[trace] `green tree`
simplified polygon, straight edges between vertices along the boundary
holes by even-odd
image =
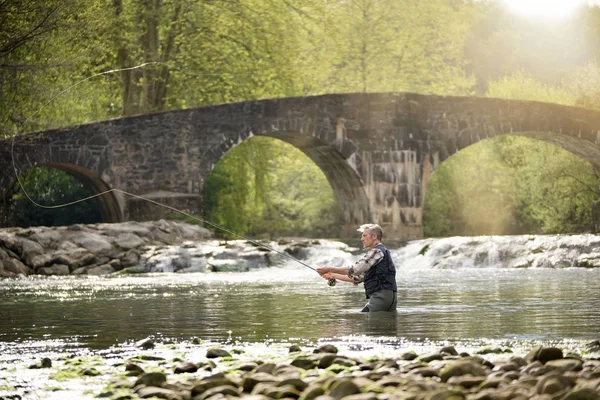
[[[102,41],[107,26],[104,18],[98,17],[103,13],[99,2],[83,2],[76,0],[49,0],[45,1],[0,1],[0,134],[4,136],[27,131],[45,129],[115,116],[115,103],[118,99],[111,95],[115,83],[109,79],[98,79],[91,85],[85,85],[69,92],[68,96],[55,97],[64,89],[94,74],[106,65],[107,57],[106,49]]]
[[[438,167],[429,183],[424,212],[425,235],[430,236],[441,236],[487,234],[563,233],[595,231],[593,216],[594,203],[600,198],[600,175],[589,163],[557,146],[537,140],[516,136],[501,136],[477,144],[462,150]]]
[[[474,17],[474,9],[470,2],[437,0],[425,2],[416,2],[408,0],[350,0],[342,2],[329,2],[321,17],[321,23],[314,28],[320,40],[306,43],[303,49],[306,54],[306,64],[321,66],[321,70],[306,91],[315,93],[332,92],[359,92],[408,91],[443,94],[469,94],[474,83],[465,71],[466,61],[462,55],[464,42]]]
[[[568,105],[575,105],[576,98],[572,91],[567,90],[559,85],[553,85],[544,83],[538,80],[521,70],[517,70],[516,72],[502,77],[497,80],[490,81],[486,97],[490,97],[521,100],[529,100]]]
[[[582,107],[600,110],[600,68],[597,63],[587,63],[587,64],[579,68],[566,79],[565,86],[570,92],[575,99],[574,104]]]
[[[50,209],[36,206],[29,200],[27,196],[42,206],[53,206],[68,203],[89,197],[91,193],[79,182],[70,175],[57,169],[45,167],[35,167],[27,170],[21,174],[20,179],[22,187],[15,181],[11,190],[8,194],[8,206],[5,211],[7,215],[5,216],[10,226],[28,227],[33,226],[62,226],[77,223],[94,223],[101,222],[101,217],[96,199],[91,199],[65,207]]]
[[[216,166],[207,179],[203,193],[206,218],[236,232],[253,236],[295,235],[322,236],[335,234],[339,216],[332,190],[323,173],[308,157],[292,146],[279,140],[259,136],[248,140],[232,149]]]

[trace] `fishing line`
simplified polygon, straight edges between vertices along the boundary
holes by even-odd
[[[284,252],[278,250],[268,245],[264,244],[217,224],[173,207],[153,200],[145,197],[114,188],[70,202],[61,204],[48,206],[40,204],[33,199],[25,189],[23,184],[20,179],[15,160],[14,151],[15,138],[24,125],[42,110],[56,99],[73,88],[95,77],[112,73],[137,69],[150,65],[167,64],[160,62],[148,62],[133,67],[116,69],[100,72],[83,79],[75,83],[53,96],[25,120],[18,129],[16,134],[11,137],[11,160],[15,176],[17,180],[19,187],[27,199],[38,208],[47,209],[56,209],[71,206],[112,192],[119,193],[148,202],[173,211],[185,216],[213,227],[245,240],[255,245],[277,253],[310,269],[318,273],[318,271],[313,267]],[[327,281],[329,286],[336,286],[336,280],[332,278]]]

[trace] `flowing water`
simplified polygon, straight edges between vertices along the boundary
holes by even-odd
[[[394,348],[437,342],[466,343],[485,345],[491,343],[530,346],[536,343],[560,343],[562,347],[583,348],[585,343],[600,338],[600,268],[574,268],[556,254],[533,252],[537,258],[528,260],[526,265],[552,265],[558,263],[561,268],[533,267],[516,269],[514,262],[522,266],[524,254],[508,259],[501,245],[490,246],[489,240],[474,244],[472,238],[450,244],[429,240],[413,242],[391,250],[398,268],[398,312],[368,314],[359,312],[366,301],[362,287],[344,283],[331,287],[313,271],[295,262],[283,259],[277,267],[255,269],[247,272],[152,273],[134,276],[81,277],[36,277],[0,281],[0,367],[28,356],[32,359],[47,351],[89,351],[113,348],[151,337],[177,342],[195,338],[218,343],[244,343],[250,347],[273,343],[306,343],[333,342],[351,349]],[[345,265],[360,256],[357,250],[336,242],[323,242],[310,248],[305,262],[311,265]],[[595,250],[580,244],[580,253],[592,254]],[[515,242],[506,238],[506,248],[515,251]],[[555,246],[569,252],[569,246]],[[460,248],[470,242],[469,250]],[[524,243],[536,242],[525,238]]]

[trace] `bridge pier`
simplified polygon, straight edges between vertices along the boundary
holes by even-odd
[[[175,193],[162,191],[145,194],[139,197],[128,197],[126,202],[127,206],[126,213],[126,219],[138,221],[154,220],[172,218],[190,219],[189,223],[195,223],[202,220],[202,197],[196,194],[182,193]],[[186,216],[186,214],[192,216],[192,218]]]

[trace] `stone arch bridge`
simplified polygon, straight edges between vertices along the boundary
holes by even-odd
[[[371,221],[382,224],[387,238],[404,239],[422,236],[422,212],[428,179],[436,167],[454,153],[481,140],[503,134],[523,135],[557,144],[600,168],[600,112],[545,103],[469,97],[446,97],[405,93],[354,93],[252,101],[164,112],[116,119],[22,135],[0,141],[0,206],[5,208],[8,189],[15,181],[11,149],[18,174],[33,166],[48,166],[64,170],[80,181],[94,194],[113,188],[198,214],[202,208],[200,196],[204,181],[214,166],[231,148],[254,135],[270,136],[290,143],[308,155],[323,171],[331,185],[340,208],[340,237],[356,236],[356,225]],[[143,200],[114,191],[97,198],[104,222],[161,217],[166,210]]]

